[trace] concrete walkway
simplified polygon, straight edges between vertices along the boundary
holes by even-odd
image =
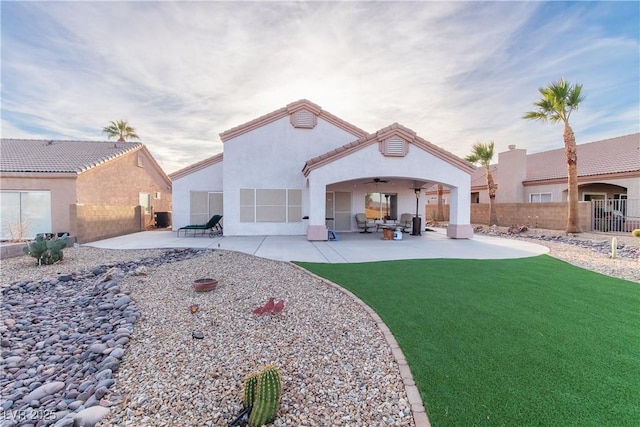
[[[406,259],[445,258],[480,259],[502,259],[530,257],[548,253],[548,248],[534,243],[502,238],[479,235],[475,235],[473,239],[448,239],[445,229],[431,229],[434,231],[424,231],[421,236],[402,235],[402,240],[382,240],[382,232],[366,234],[356,232],[348,233],[338,233],[338,241],[312,242],[307,241],[306,236],[242,236],[209,238],[207,235],[194,237],[177,237],[176,232],[168,231],[146,231],[88,243],[84,246],[113,249],[201,248],[208,248],[238,251],[269,259],[283,261],[299,261],[329,263],[348,263]]]

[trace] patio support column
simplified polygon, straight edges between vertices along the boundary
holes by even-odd
[[[468,239],[473,238],[473,230],[470,224],[470,185],[466,185],[465,188],[457,187],[450,187],[450,216],[449,225],[447,228],[447,236],[451,238],[462,239]]]
[[[326,185],[317,183],[313,179],[309,179],[309,223],[307,233],[307,239],[310,241],[328,241],[328,234],[325,217],[325,211]]]

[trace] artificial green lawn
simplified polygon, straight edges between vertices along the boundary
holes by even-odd
[[[640,426],[640,284],[593,273],[545,255],[539,257],[508,260],[479,260],[433,259],[351,264],[297,263],[301,266],[350,290],[376,311],[394,334],[408,362],[433,426],[501,425],[510,426],[534,425],[557,426]]]

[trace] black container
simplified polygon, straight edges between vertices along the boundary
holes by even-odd
[[[158,228],[166,228],[171,226],[171,212],[156,212],[155,215],[155,227]]]
[[[411,236],[412,235],[416,236],[421,235],[421,218],[417,216],[413,217],[412,230]]]

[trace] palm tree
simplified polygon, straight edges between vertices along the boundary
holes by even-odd
[[[576,233],[580,232],[578,205],[577,160],[577,151],[574,133],[569,123],[569,116],[585,98],[581,95],[582,85],[576,84],[572,86],[563,77],[559,81],[550,83],[547,87],[539,88],[541,96],[540,101],[532,103],[538,110],[525,113],[523,119],[557,122],[562,121],[564,126],[563,135],[568,175],[568,217],[566,233]]]
[[[109,139],[113,138],[118,137],[118,142],[124,142],[128,139],[140,139],[136,133],[135,129],[129,125],[126,120],[120,120],[118,121],[111,121],[109,126],[103,128],[102,132],[107,134]]]
[[[479,163],[484,168],[486,172],[487,188],[489,196],[490,212],[490,219],[489,224],[490,226],[498,223],[497,215],[495,210],[496,184],[495,184],[490,170],[490,166],[494,153],[494,142],[490,141],[488,144],[478,142],[472,146],[472,154],[465,157],[465,160],[474,164]]]

